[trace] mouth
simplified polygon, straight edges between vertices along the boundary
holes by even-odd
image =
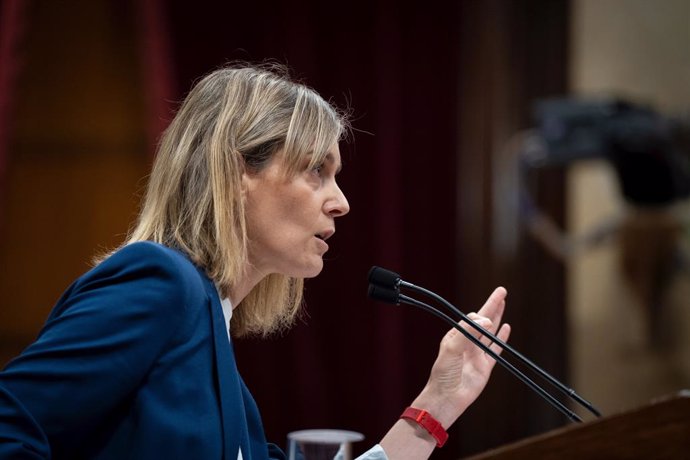
[[[319,245],[321,248],[322,254],[328,251],[329,247],[328,243],[325,241],[328,239],[333,235],[335,231],[332,229],[331,229],[315,234],[314,236],[318,241],[319,239]]]
[[[328,239],[335,233],[335,229],[330,229],[323,232],[315,234],[314,236],[319,239],[325,242]]]

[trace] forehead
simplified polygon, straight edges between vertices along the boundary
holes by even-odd
[[[299,156],[290,158],[289,154],[283,157],[286,167],[294,173],[296,173],[300,170],[305,167],[305,162],[307,163],[306,166],[310,168],[322,163],[334,166],[339,172],[342,167],[341,155],[338,143],[336,143],[324,151],[316,154],[312,151],[307,152]]]

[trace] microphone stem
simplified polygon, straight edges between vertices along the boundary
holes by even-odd
[[[571,421],[582,422],[581,418],[528,377],[509,362],[492,350],[460,325],[449,316],[433,307],[425,303],[402,294],[398,297],[401,302],[418,307],[442,319],[459,331],[469,340],[481,349],[499,363],[516,377],[545,399],[554,407],[569,418]]]
[[[399,281],[400,286],[419,292],[433,298],[442,303],[469,324],[473,328],[485,336],[489,338],[503,349],[511,354],[554,386],[562,393],[570,397],[597,417],[601,416],[600,411],[594,407],[591,403],[580,396],[572,389],[568,387],[535,364],[508,344],[480,326],[470,319],[461,311],[441,296],[427,289],[402,280]]]

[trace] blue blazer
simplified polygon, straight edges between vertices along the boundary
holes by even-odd
[[[212,281],[182,253],[154,243],[142,242],[124,247],[73,283],[58,301],[36,341],[0,373],[0,459],[214,459],[237,460],[240,447],[245,460],[285,458],[280,450],[266,442],[257,406],[238,373],[216,289]]]

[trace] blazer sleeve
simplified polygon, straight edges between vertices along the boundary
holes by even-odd
[[[286,455],[280,447],[279,447],[275,444],[271,443],[267,443],[268,453],[268,458],[272,460],[286,460]]]
[[[192,301],[189,276],[185,276],[184,267],[171,250],[152,243],[136,243],[120,250],[74,283],[58,302],[35,342],[0,373],[0,458],[25,459],[50,458],[52,443],[78,443],[132,396],[172,337],[185,322],[185,311]]]

